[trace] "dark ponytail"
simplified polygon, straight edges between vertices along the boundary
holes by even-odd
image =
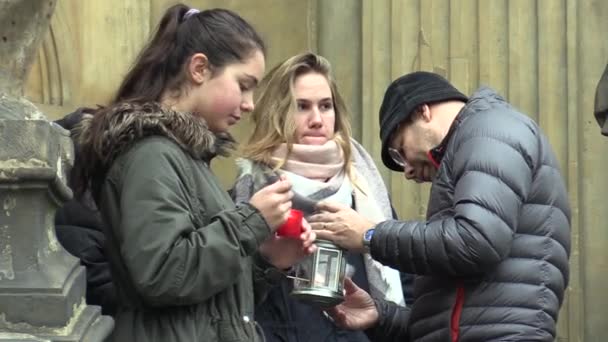
[[[112,103],[125,102],[141,102],[160,101],[162,94],[166,91],[179,91],[184,81],[185,66],[189,58],[196,53],[204,53],[208,59],[212,70],[219,70],[228,64],[245,61],[254,51],[258,50],[265,54],[265,47],[263,41],[252,27],[244,20],[234,12],[223,9],[212,9],[185,15],[191,8],[182,4],[178,4],[169,8],[162,17],[154,35],[141,52],[119,88]]]
[[[198,12],[182,4],[178,4],[169,8],[163,16],[152,38],[143,49],[127,74],[110,104],[97,110],[87,130],[90,137],[103,136],[107,127],[102,123],[111,119],[107,117],[117,114],[111,109],[117,104],[127,102],[133,103],[160,102],[162,95],[169,90],[174,95],[178,95],[185,80],[186,65],[190,57],[196,53],[206,54],[212,74],[221,71],[223,67],[233,63],[243,62],[255,52],[260,50],[265,56],[265,47],[263,41],[252,27],[234,12],[223,9],[213,9]],[[74,188],[77,198],[82,196],[91,189],[95,198],[98,194],[98,190],[106,171],[103,165],[99,165],[98,155],[103,147],[89,143],[82,144],[80,167],[75,167],[75,177]]]

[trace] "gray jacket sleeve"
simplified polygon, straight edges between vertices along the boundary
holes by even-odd
[[[436,213],[426,221],[386,221],[378,225],[371,243],[372,256],[380,262],[405,272],[420,274],[438,274],[458,277],[479,274],[496,265],[508,255],[517,226],[523,201],[531,191],[533,168],[532,161],[537,159],[539,143],[535,134],[537,127],[517,120],[508,115],[486,115],[480,114],[469,119],[454,137],[447,150],[438,174],[440,186],[454,188],[441,193],[451,193],[452,198],[433,198],[432,191],[429,212]],[[503,132],[515,132],[510,135]]]
[[[255,189],[252,175],[243,175],[237,179],[235,183],[231,189],[229,189],[229,193],[231,197],[236,204],[241,203],[248,202],[251,198],[255,192]]]

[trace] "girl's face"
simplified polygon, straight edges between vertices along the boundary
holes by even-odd
[[[225,132],[240,120],[243,113],[249,113],[254,109],[253,92],[264,73],[265,67],[265,59],[261,51],[257,50],[245,61],[229,64],[214,74],[207,68],[197,75],[202,75],[201,82],[189,89],[188,100],[190,107],[189,111],[205,119],[210,130],[215,133]]]

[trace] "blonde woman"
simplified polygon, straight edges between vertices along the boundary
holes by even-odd
[[[231,192],[236,202],[246,202],[256,192],[278,176],[285,176],[291,183],[294,194],[293,208],[304,209],[306,215],[313,214],[315,201],[329,200],[350,206],[371,221],[376,223],[393,217],[387,190],[369,154],[352,138],[347,109],[330,72],[330,63],[324,58],[309,52],[289,58],[271,70],[261,82],[257,105],[251,116],[256,127],[242,150],[243,158],[238,160],[239,176]],[[360,331],[348,331],[340,329],[329,320],[322,310],[289,297],[291,282],[285,279],[280,287],[275,288],[264,302],[256,307],[256,318],[263,328],[268,341],[316,341],[369,341],[368,335]],[[353,272],[352,279],[359,286],[369,291],[375,297],[403,304],[403,296],[399,273],[374,261],[366,254],[349,254],[347,258]]]

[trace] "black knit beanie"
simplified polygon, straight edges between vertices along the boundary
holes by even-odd
[[[388,153],[389,141],[393,133],[400,123],[410,117],[413,113],[415,109],[421,105],[453,100],[459,100],[467,102],[468,98],[458,90],[444,78],[440,75],[428,72],[419,71],[404,75],[392,82],[386,90],[379,114],[380,126],[380,136],[382,144],[381,157],[385,166],[394,171],[403,171],[403,168],[394,162]]]

